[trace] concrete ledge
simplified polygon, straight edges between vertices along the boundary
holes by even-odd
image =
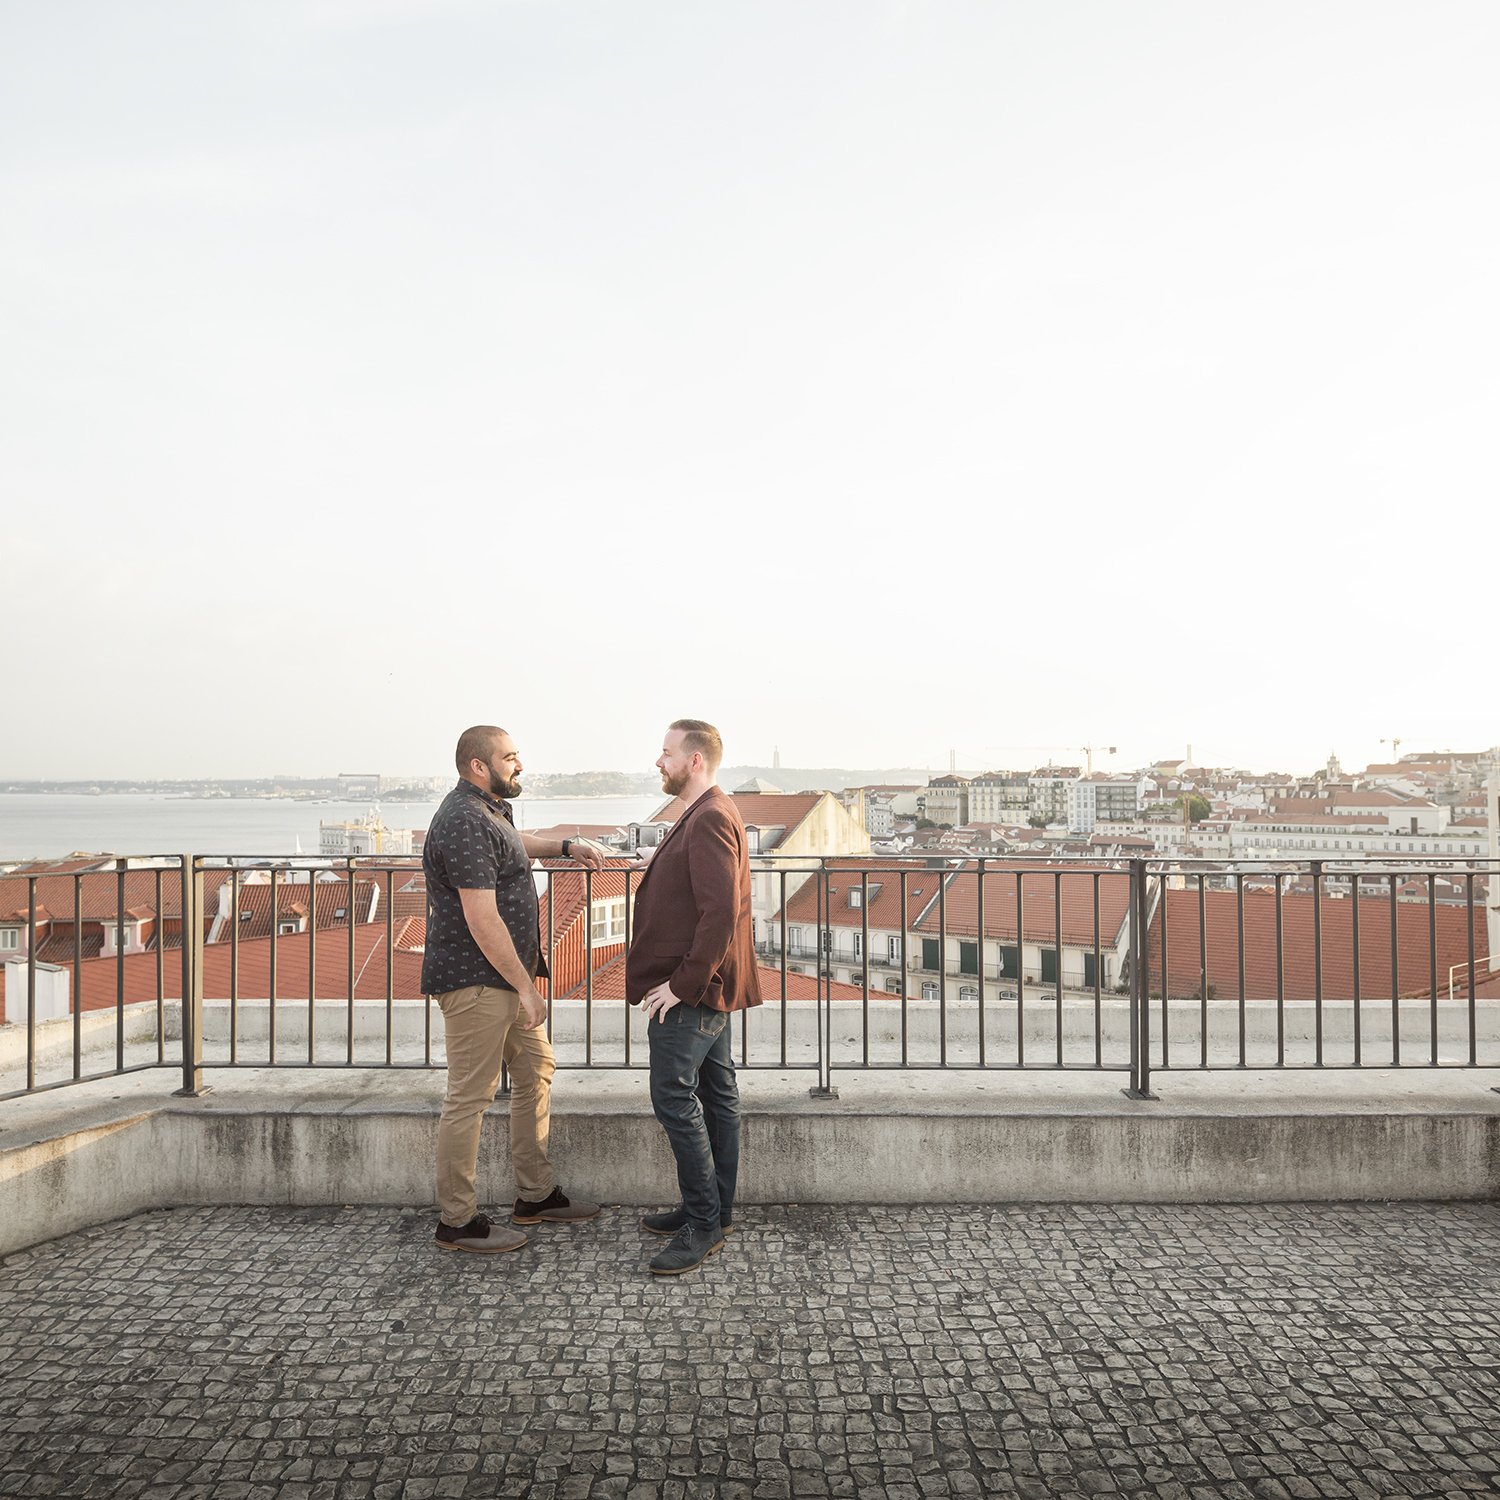
[[[1158,1101],[1128,1101],[1115,1074],[873,1074],[841,1077],[838,1101],[811,1100],[808,1074],[747,1074],[741,1194],[746,1202],[910,1203],[1259,1201],[1492,1198],[1500,1188],[1500,1073],[1161,1074]],[[201,1099],[172,1099],[172,1071],[154,1070],[11,1101],[0,1107],[0,1253],[149,1208],[209,1204],[429,1204],[441,1077],[428,1071],[329,1070],[212,1072],[213,1091]],[[562,1074],[556,1086],[551,1153],[568,1188],[609,1203],[652,1204],[676,1199],[672,1161],[639,1074]],[[487,1115],[481,1151],[481,1201],[502,1206],[513,1196],[503,1104]]]

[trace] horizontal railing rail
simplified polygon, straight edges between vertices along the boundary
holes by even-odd
[[[1202,859],[922,855],[917,858],[752,856],[754,947],[765,1005],[735,1019],[738,1065],[813,1074],[813,1092],[831,1096],[837,1074],[851,1069],[1070,1070],[1120,1073],[1139,1097],[1161,1070],[1500,1067],[1500,954],[1490,955],[1491,861],[1400,861],[1381,856],[1227,862]],[[0,870],[1,1098],[162,1066],[181,1067],[183,1092],[199,1092],[206,1069],[275,1067],[440,1068],[442,1025],[421,985],[427,898],[417,857],[264,858],[167,854]],[[537,869],[550,1034],[562,1068],[629,1069],[645,1065],[644,1029],[625,999],[625,971],[642,864],[623,854],[599,871],[551,860]]]

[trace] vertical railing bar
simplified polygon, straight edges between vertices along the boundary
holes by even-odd
[[[1361,891],[1359,868],[1356,864],[1351,873],[1351,937],[1353,968],[1352,984],[1353,1064],[1358,1069],[1362,1064],[1362,978],[1361,974],[1362,958],[1360,938],[1360,913]]]
[[[230,870],[231,890],[231,932],[229,1060],[231,1067],[237,1063],[239,964],[240,892],[240,871],[238,865],[232,865]]]
[[[37,929],[36,906],[37,877],[30,874],[27,878],[28,890],[27,921],[27,1019],[26,1086],[28,1092],[36,1088],[36,1015]]]
[[[117,1070],[124,1069],[125,940],[126,860],[120,857],[117,861],[116,924],[116,1047]]]
[[[1200,956],[1200,1066],[1206,1070],[1209,1065],[1208,1031],[1209,1025],[1207,962],[1208,954],[1207,935],[1205,874],[1200,871],[1197,876],[1198,886]]]
[[[1138,1096],[1141,1092],[1140,1071],[1139,1024],[1141,985],[1140,899],[1139,860],[1131,859],[1128,863],[1128,891],[1127,908],[1130,985],[1128,996],[1129,1085],[1127,1095]]]
[[[585,1067],[592,1067],[593,1003],[593,906],[592,869],[585,867],[582,871],[584,887],[583,891],[585,912]],[[547,1015],[547,1034],[550,1042],[553,1038],[553,1007],[549,1003]]]
[[[1060,1069],[1064,1063],[1064,1017],[1063,1002],[1064,964],[1062,914],[1062,875],[1061,870],[1054,872],[1054,910],[1055,972],[1054,981],[1056,1064]]]
[[[870,1063],[870,972],[868,907],[869,892],[868,869],[862,869],[860,873],[861,889],[861,969],[863,997],[862,1002],[862,1050],[863,1066],[868,1068]]]
[[[202,992],[203,986],[201,937],[202,931],[202,911],[197,896],[201,888],[198,862],[194,856],[179,855],[181,884],[180,907],[182,915],[182,973],[180,1013],[183,1053],[182,1094],[190,1096],[197,1094],[201,1086],[202,1030]]]
[[[775,871],[779,879],[780,893],[780,970],[781,992],[780,1042],[781,1052],[780,1059],[783,1069],[788,1065],[788,1011],[789,1005],[788,982],[788,924],[786,870],[783,866]]]
[[[1283,909],[1283,872],[1278,870],[1275,874],[1275,919],[1276,975],[1277,1051],[1277,1067],[1283,1067],[1285,1060],[1285,995]]]
[[[1477,987],[1474,927],[1474,873],[1471,868],[1466,874],[1466,914],[1467,954],[1469,987],[1467,1020],[1468,1024],[1468,1066],[1477,1067],[1477,1013],[1476,1009]]]
[[[1094,1022],[1095,1068],[1102,1067],[1102,994],[1101,895],[1101,884],[1102,872],[1094,871],[1092,883],[1092,902],[1094,966]]]
[[[317,898],[317,870],[310,865],[307,870],[308,887],[309,937],[308,976],[308,1019],[307,1060],[310,1067],[315,1061],[315,1014],[316,980]]]
[[[1169,1047],[1170,1003],[1170,975],[1168,913],[1169,900],[1168,877],[1164,872],[1160,877],[1160,897],[1162,969],[1161,1068],[1170,1067]]]
[[[358,891],[355,857],[346,855],[346,878],[348,889],[346,898],[347,956],[346,1049],[346,1065],[353,1066],[355,1059],[356,1006],[355,941],[356,932]],[[388,966],[393,963],[393,954],[387,957]]]
[[[1322,860],[1311,860],[1310,865],[1313,888],[1314,1006],[1315,1052],[1314,1066],[1320,1068],[1324,1065],[1322,930]]]
[[[278,966],[279,915],[278,906],[278,869],[273,865],[270,871],[269,894],[270,923],[268,1025],[268,1053],[270,1066],[276,1066]]]
[[[384,913],[386,930],[385,939],[387,952],[385,1010],[385,1062],[389,1066],[393,1061],[394,1017],[394,963],[393,959],[394,935],[394,868],[387,868],[385,872]],[[430,1011],[430,999],[427,1004]]]
[[[1236,896],[1238,1005],[1238,1032],[1239,1068],[1247,1067],[1246,949],[1245,940],[1244,876],[1242,871],[1237,871],[1235,875]]]
[[[813,878],[817,883],[817,929],[813,939],[813,1015],[817,1021],[817,1093],[822,1094],[828,1090],[832,1072],[823,1044],[823,939],[828,919],[828,869],[820,858]],[[832,1050],[832,1025],[828,1027],[828,1049]]]
[[[939,943],[939,1066],[945,1068],[947,1064],[947,1016],[946,1007],[947,989],[946,984],[947,948],[946,897],[948,882],[947,866],[944,860],[943,867],[939,872],[938,909]]]
[[[165,1061],[164,954],[165,934],[165,921],[162,908],[162,869],[158,864],[154,869],[154,912],[156,963],[156,1012],[157,1064],[162,1065]],[[186,939],[186,921],[181,919],[180,924],[184,942]]]
[[[1437,939],[1436,922],[1436,871],[1429,871],[1427,875],[1428,889],[1429,966],[1430,974],[1430,1063],[1435,1066],[1438,1062],[1439,1038],[1439,1016],[1438,1012],[1439,994]]]
[[[1025,942],[1023,872],[1018,869],[1015,873],[1016,885],[1017,976],[1016,996],[1017,1000],[1017,1068],[1025,1068],[1024,1011],[1025,969]]]
[[[1150,900],[1149,869],[1146,861],[1142,858],[1138,863],[1140,875],[1140,914],[1139,918],[1141,994],[1138,1018],[1140,1030],[1138,1069],[1141,1095],[1149,1098],[1151,1063],[1150,1040],[1151,1011],[1150,996],[1150,941],[1149,934]],[[1164,918],[1166,891],[1164,881],[1160,887]],[[1163,974],[1163,993],[1167,989],[1164,951]]]
[[[1390,965],[1392,996],[1392,1022],[1393,1066],[1400,1066],[1401,1044],[1400,987],[1399,976],[1399,943],[1398,928],[1399,908],[1397,882],[1398,878],[1394,873],[1389,876],[1390,904]]]
[[[631,892],[631,877],[633,872],[627,866],[624,870],[625,918],[625,953],[629,954],[632,938],[633,914],[633,904]],[[624,1024],[623,1053],[625,1067],[632,1064],[630,1020],[632,1007],[626,1002],[622,1007]],[[549,921],[550,923],[553,905],[549,886]],[[549,947],[554,941],[549,935]],[[746,1054],[742,1052],[742,1061],[746,1060]]]
[[[81,1076],[81,1022],[83,1006],[82,967],[82,944],[81,897],[83,874],[74,873],[72,1007],[73,1035],[73,1077],[76,1082]]]
[[[982,1069],[986,1064],[986,998],[985,975],[986,942],[985,897],[986,859],[980,855],[978,862],[976,901],[976,935],[978,998],[978,1063]]]
[[[899,872],[901,933],[899,953],[900,957],[901,1051],[901,1064],[903,1068],[909,1065],[909,974],[910,952],[908,871],[903,869]]]
[[[115,859],[114,920],[114,1064],[117,1071],[124,1071],[124,872],[126,865],[125,859]],[[30,963],[37,963],[34,953]]]

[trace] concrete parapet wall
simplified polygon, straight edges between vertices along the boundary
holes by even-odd
[[[805,1075],[760,1074],[746,1078],[741,1197],[748,1202],[955,1203],[1489,1198],[1500,1195],[1500,1098],[1488,1088],[1493,1074],[1171,1076],[1158,1102],[1126,1100],[1112,1076],[924,1075],[851,1078],[836,1101],[811,1100]],[[215,1075],[215,1092],[198,1099],[172,1099],[170,1072],[154,1071],[11,1101],[0,1107],[0,1253],[143,1209],[219,1203],[429,1205],[440,1079],[423,1072],[259,1072]],[[652,1204],[676,1199],[671,1159],[639,1076],[565,1077],[556,1090],[551,1153],[567,1189],[611,1203]],[[506,1118],[501,1104],[486,1117],[481,1154],[480,1201],[502,1207],[511,1199]]]

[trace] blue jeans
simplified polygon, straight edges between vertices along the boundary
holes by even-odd
[[[730,1014],[679,1003],[662,1019],[649,1022],[650,1090],[654,1113],[666,1131],[676,1162],[681,1199],[690,1223],[704,1229],[715,1228],[732,1216],[739,1158],[740,1106],[732,1052]]]

